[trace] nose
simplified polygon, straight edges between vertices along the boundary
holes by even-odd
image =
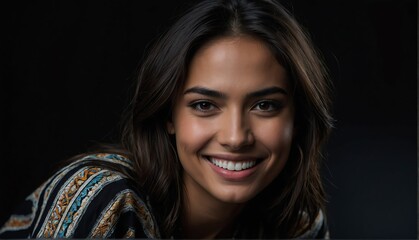
[[[228,114],[226,113],[224,117],[222,122],[220,123],[218,135],[218,142],[225,148],[230,151],[236,151],[251,146],[255,141],[251,126],[248,117],[240,111],[234,111]]]

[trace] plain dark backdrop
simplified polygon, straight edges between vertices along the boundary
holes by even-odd
[[[0,223],[4,222],[14,207],[56,170],[59,162],[75,154],[83,152],[95,142],[111,142],[117,140],[119,116],[128,103],[136,68],[149,42],[170,25],[186,4],[160,0],[147,1],[44,1],[0,1],[0,138],[1,170]],[[417,238],[417,96],[416,66],[417,58],[417,2],[413,0],[359,0],[347,1],[325,0],[288,0],[282,2],[309,31],[315,43],[323,54],[335,86],[335,109],[336,127],[328,145],[324,170],[325,185],[329,196],[328,215],[332,238]]]

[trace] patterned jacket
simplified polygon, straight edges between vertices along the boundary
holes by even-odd
[[[9,219],[0,230],[0,238],[161,238],[156,220],[154,216],[147,196],[139,191],[134,182],[122,173],[111,169],[100,163],[118,164],[132,170],[131,161],[120,155],[112,154],[93,154],[75,161],[60,170],[31,194],[26,199],[17,211]],[[301,234],[299,238],[328,238],[327,226],[322,213],[320,212],[311,228],[307,231]]]

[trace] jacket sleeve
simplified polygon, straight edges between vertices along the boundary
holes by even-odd
[[[27,198],[20,211],[12,216],[0,230],[0,238],[7,238],[99,238],[158,238],[159,234],[156,223],[145,198],[138,192],[130,180],[120,173],[106,168],[79,163],[64,168],[50,179]]]

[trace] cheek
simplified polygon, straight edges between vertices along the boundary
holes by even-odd
[[[266,147],[274,154],[280,152],[281,154],[288,153],[289,149],[290,149],[293,137],[294,126],[292,121],[275,120],[277,121],[264,122],[266,123],[257,128],[259,130],[255,134],[257,137],[263,144]]]
[[[211,124],[207,121],[194,117],[184,116],[176,121],[175,128],[176,139],[179,156],[180,158],[184,154],[193,153],[197,152],[204,147],[207,142],[211,139],[212,133],[211,128]]]

